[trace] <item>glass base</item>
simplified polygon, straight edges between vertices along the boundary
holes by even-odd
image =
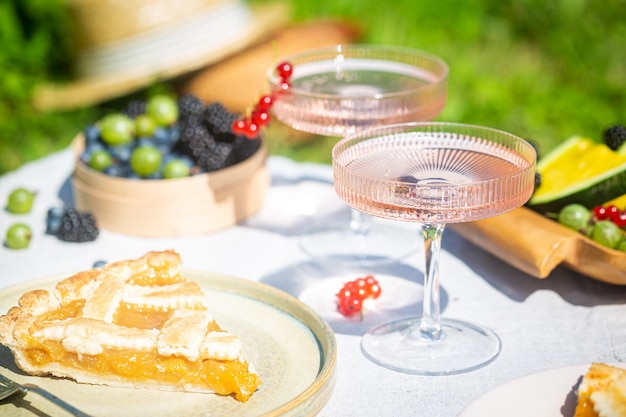
[[[374,266],[398,261],[416,252],[419,248],[418,231],[413,231],[384,223],[371,222],[368,234],[355,233],[351,228],[348,220],[331,222],[310,229],[300,236],[299,242],[301,248],[306,254],[315,259],[323,259],[329,262],[363,266]]]
[[[413,374],[430,375],[447,375],[468,372],[486,365],[494,360],[501,351],[501,342],[497,335],[491,331],[466,322],[445,318],[441,320],[441,337],[437,340],[426,340],[419,331],[420,318],[407,318],[375,326],[362,337],[361,348],[365,356],[377,364],[396,371]]]

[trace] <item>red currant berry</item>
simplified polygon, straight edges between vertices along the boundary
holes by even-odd
[[[606,220],[608,216],[606,207],[601,206],[599,205],[593,208],[593,214],[595,218],[596,219],[601,221],[602,220]]]
[[[367,288],[366,283],[364,278],[357,278],[357,279],[353,281],[353,284],[356,288],[356,295],[362,300],[363,300],[368,297],[367,296]]]
[[[267,110],[263,109],[257,109],[252,112],[251,116],[252,122],[258,125],[259,126],[266,126],[270,121],[270,115]]]
[[[274,99],[272,95],[263,95],[259,100],[257,105],[257,109],[267,110],[271,108],[273,104]]]
[[[368,289],[368,297],[373,299],[377,299],[381,294],[382,292],[381,288],[379,284],[372,284]]]
[[[375,299],[379,297],[382,291],[378,282],[373,276],[369,275],[365,279],[367,287],[367,297],[370,298]]]
[[[231,127],[232,132],[236,135],[244,135],[246,130],[246,120],[242,118],[239,118],[234,121]]]
[[[342,314],[346,316],[350,316],[355,314],[361,312],[362,308],[362,302],[360,298],[353,296],[348,297],[339,299],[338,306],[338,311]]]
[[[611,221],[615,221],[620,216],[621,212],[621,211],[617,206],[613,205],[608,205],[610,206],[606,207],[607,216]]]
[[[354,293],[351,289],[345,286],[337,293],[337,297],[339,300],[344,299],[351,297]]]
[[[282,81],[288,81],[291,76],[293,72],[293,68],[291,64],[290,63],[285,61],[278,64],[277,68],[276,66],[276,71]]]
[[[626,228],[626,211],[622,211],[613,221],[618,227],[622,228]]]
[[[357,286],[355,281],[350,281],[346,283],[345,283],[343,287],[343,289],[347,290],[354,294],[356,294],[358,290],[358,286]]]
[[[365,277],[365,281],[368,286],[375,285],[373,284],[378,284],[378,281],[372,275],[368,275]]]
[[[259,126],[250,120],[246,120],[246,125],[245,130],[243,134],[249,139],[254,139],[258,137]]]

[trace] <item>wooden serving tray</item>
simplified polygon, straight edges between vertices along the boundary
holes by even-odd
[[[619,251],[602,246],[576,231],[569,229],[546,217],[526,207],[522,207],[500,216],[473,222],[452,224],[448,227],[473,243],[520,270],[536,278],[547,278],[554,269],[561,264],[572,270],[600,281],[618,285],[626,285],[626,252]]]

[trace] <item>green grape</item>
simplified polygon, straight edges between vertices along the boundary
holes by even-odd
[[[155,121],[158,126],[167,126],[175,122],[178,118],[179,112],[177,102],[171,97],[164,95],[156,95],[149,99],[146,106],[146,113]]]
[[[109,145],[114,146],[126,144],[132,141],[135,129],[135,123],[131,118],[123,114],[110,114],[102,118],[100,122],[101,133],[101,137],[104,142]]]
[[[34,201],[35,194],[31,191],[24,188],[16,188],[10,193],[8,198],[6,207],[9,212],[17,214],[24,214],[30,212]]]
[[[626,252],[626,238],[623,238],[616,248],[617,250]]]
[[[152,118],[152,117],[146,114],[143,114],[136,117],[135,122],[135,135],[138,137],[148,137],[152,135],[157,127],[156,122]]]
[[[616,224],[609,220],[604,220],[596,222],[591,235],[592,240],[604,246],[611,248],[616,248],[623,238],[622,232],[620,228]]]
[[[163,171],[163,177],[167,179],[187,177],[191,173],[188,165],[185,161],[178,159],[174,159],[165,164]]]
[[[162,160],[162,156],[159,150],[153,146],[146,145],[136,148],[132,153],[130,161],[131,167],[135,173],[143,177],[153,174],[159,170]]]
[[[580,204],[569,204],[560,211],[558,215],[558,222],[563,225],[571,229],[578,231],[583,231],[589,224],[592,214],[591,210]]]
[[[32,238],[32,232],[29,226],[23,223],[15,223],[6,231],[5,242],[6,246],[11,249],[23,249],[28,247]]]
[[[98,171],[103,171],[107,168],[112,165],[113,159],[109,152],[103,149],[94,152],[91,156],[89,160],[89,166],[94,169]]]

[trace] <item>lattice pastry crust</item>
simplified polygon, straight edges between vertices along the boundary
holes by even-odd
[[[243,356],[241,343],[238,337],[220,327],[211,314],[204,292],[198,284],[183,277],[180,272],[181,257],[173,251],[149,252],[141,258],[113,263],[102,268],[82,272],[58,282],[52,294],[44,290],[36,290],[25,293],[6,315],[0,317],[0,342],[11,350],[19,367],[29,374],[38,375],[49,374],[73,379],[79,382],[114,386],[233,395],[238,400],[246,402],[262,382],[252,366]]]

